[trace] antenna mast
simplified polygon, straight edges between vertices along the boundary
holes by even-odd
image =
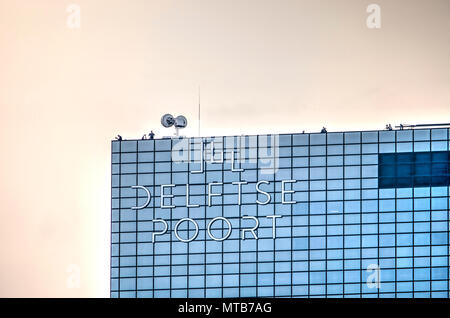
[[[201,136],[200,132],[201,124],[200,126],[200,121],[201,117],[200,116],[201,106],[200,102],[201,104],[200,93],[200,85],[198,88],[198,134],[199,138]]]

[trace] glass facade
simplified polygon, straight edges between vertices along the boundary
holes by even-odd
[[[449,297],[449,172],[449,128],[429,129],[248,136],[112,141],[111,297]]]

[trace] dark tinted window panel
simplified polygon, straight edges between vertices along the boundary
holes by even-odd
[[[378,169],[379,183],[379,188],[402,188],[419,187],[442,186],[450,186],[450,152],[446,151],[440,152],[422,152],[412,153],[384,154],[379,154],[379,165]]]
[[[390,164],[394,165],[395,163],[395,159],[396,159],[394,155],[392,154],[385,154],[383,155],[379,155],[379,164],[387,165]]]
[[[444,163],[433,163],[432,166],[431,171],[433,176],[442,176],[447,174],[448,164]]]
[[[418,163],[427,163],[431,162],[431,153],[414,153],[415,161],[413,158],[413,162]]]
[[[410,187],[412,180],[412,178],[400,177],[401,178],[396,178],[395,180],[397,184],[397,187],[401,188]]]
[[[432,153],[432,161],[435,162],[448,162],[449,160],[450,152],[434,152],[436,153]]]
[[[393,184],[395,183],[396,179],[397,178],[381,177],[379,179],[379,188],[393,188]]]
[[[391,154],[389,155],[393,157],[391,160],[395,161],[393,162],[403,163],[408,164],[406,163],[411,163],[415,162],[413,153],[399,153],[397,154]]]
[[[415,168],[415,176],[430,176],[431,174],[431,164],[430,162],[426,163],[422,162],[420,163],[416,163]]]
[[[396,165],[384,165],[384,174],[387,176],[395,176],[397,172]]]
[[[397,170],[397,177],[407,177],[411,176],[412,172],[412,169],[413,165],[411,164],[400,164],[396,166]]]
[[[450,184],[450,176],[437,177],[433,176],[432,179],[432,186],[436,186],[448,185]]]
[[[408,187],[430,187],[431,185],[431,177],[427,176],[417,176],[415,177],[414,178],[414,183],[407,186]],[[401,186],[397,186],[395,187],[399,187]]]

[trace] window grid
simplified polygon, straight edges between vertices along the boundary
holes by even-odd
[[[135,197],[127,195],[129,185],[123,184],[121,176],[132,175],[138,185],[140,164],[148,163],[152,165],[152,184],[146,185],[152,193],[156,195],[159,184],[157,178],[158,173],[156,156],[158,140],[154,141],[153,151],[142,150],[151,154],[153,160],[149,162],[140,160],[140,142],[136,142],[134,153],[122,145],[131,141],[113,142],[112,162],[118,169],[112,172],[112,194],[111,231],[113,236],[111,248],[112,261],[111,270],[111,296],[124,297],[146,296],[155,297],[165,296],[176,297],[185,291],[187,296],[198,297],[208,297],[209,293],[223,297],[234,296],[246,297],[249,291],[257,296],[264,297],[267,293],[266,286],[272,288],[272,296],[283,297],[305,297],[338,296],[361,297],[374,295],[380,297],[449,296],[450,283],[449,278],[448,256],[450,252],[449,237],[449,186],[445,187],[445,193],[438,195],[428,186],[428,196],[415,188],[411,189],[409,198],[396,189],[391,193],[375,186],[363,187],[367,180],[376,180],[378,177],[367,177],[364,167],[377,165],[364,163],[368,154],[363,152],[363,145],[369,144],[376,145],[376,149],[373,153],[368,150],[370,155],[382,153],[380,145],[387,144],[380,139],[382,131],[371,135],[366,132],[359,132],[352,137],[359,135],[359,143],[352,141],[347,144],[347,134],[343,134],[342,155],[329,155],[329,134],[325,136],[325,143],[314,144],[311,139],[312,133],[307,135],[306,155],[308,175],[306,179],[306,189],[295,193],[306,193],[306,201],[296,201],[306,204],[307,213],[300,212],[299,203],[283,209],[283,217],[289,217],[290,225],[277,225],[277,231],[287,230],[290,246],[285,250],[276,250],[282,236],[272,241],[272,249],[264,252],[272,255],[272,261],[260,260],[261,249],[267,243],[256,241],[254,252],[246,250],[240,239],[242,223],[240,216],[249,214],[244,211],[249,207],[255,207],[255,216],[259,219],[265,215],[267,211],[255,203],[244,203],[238,207],[237,228],[233,227],[233,232],[238,232],[237,240],[231,237],[226,241],[237,241],[237,273],[227,272],[233,263],[227,261],[226,257],[235,253],[226,250],[229,243],[224,241],[220,242],[220,252],[209,252],[207,245],[208,237],[204,232],[205,240],[200,240],[200,234],[196,241],[204,242],[202,252],[190,251],[190,242],[187,246],[185,274],[181,275],[174,272],[180,266],[173,262],[175,255],[183,255],[173,251],[175,239],[170,231],[162,242],[168,241],[168,253],[157,253],[153,247],[150,254],[139,251],[140,244],[151,244],[141,236],[156,231],[155,225],[152,221],[151,231],[141,231],[139,225],[150,220],[140,219],[136,211],[133,221],[123,217],[129,208],[123,199],[130,198],[137,205],[142,197],[135,188]],[[382,268],[382,276],[384,270],[393,270],[393,276],[382,280],[382,289],[368,290],[365,283],[367,276],[364,270],[369,260],[376,260],[380,265],[383,261],[390,262],[393,258],[393,266]],[[395,131],[395,153],[399,153],[410,147],[413,153],[422,149],[433,149],[433,134],[434,130],[430,130],[429,139],[416,138],[416,131],[411,132],[410,140],[406,139],[404,131]],[[322,157],[328,158],[342,156],[342,165],[329,165],[327,158],[324,162],[324,178],[311,179],[313,168],[311,159]],[[272,178],[264,178],[271,183],[264,189],[273,196],[269,204],[276,215],[279,204],[279,179],[274,173]],[[199,275],[190,273],[192,266],[197,266],[195,262],[191,263],[191,256],[203,255],[203,273],[199,274],[204,279],[200,287],[190,286],[191,278]],[[198,221],[201,229],[206,227],[209,209],[206,203],[206,195],[199,194],[204,200],[200,207],[201,218],[193,208],[187,208],[187,215]],[[213,178],[218,170],[221,175],[222,193],[226,193],[226,168],[211,171],[206,164],[202,182],[204,194],[207,192],[208,175]],[[328,223],[333,216],[329,210],[328,203],[341,203],[342,224]],[[221,265],[221,270],[212,274],[221,276],[219,287],[210,288],[208,283],[210,265]],[[356,156],[351,149],[348,155],[347,145],[360,145],[359,164],[347,165],[344,161],[347,155]],[[335,192],[342,192],[342,198],[331,196],[328,188],[329,180],[342,181],[342,189]],[[155,280],[167,277],[154,271],[168,266],[168,288],[158,288]],[[260,264],[270,264],[272,269],[271,276],[272,287],[261,281],[267,272],[258,268]],[[285,157],[292,166],[295,159],[300,157],[294,155],[294,135],[290,135],[288,139],[290,148],[289,156]],[[135,153],[135,173],[122,172],[122,165],[134,164],[126,155]],[[234,219],[226,214],[233,203],[225,203],[225,194],[220,199],[221,216]],[[169,227],[173,227],[178,208],[165,210]],[[342,168],[342,178],[329,179],[329,166]],[[126,239],[128,233],[135,235],[133,256],[126,254],[126,244],[134,244]],[[156,198],[152,198],[149,209],[153,218],[162,213],[158,209]],[[359,166],[359,176],[347,178],[346,166]],[[137,280],[141,278],[152,278],[151,288],[141,287]],[[186,276],[186,288],[177,286],[172,278]],[[311,147],[324,146],[324,155],[311,155]],[[382,238],[393,234],[394,245],[382,245]],[[346,238],[358,238],[359,235],[359,247],[348,246]],[[170,183],[176,183],[172,161],[168,171]],[[139,265],[140,256],[152,258],[151,265]],[[316,248],[311,238],[322,238],[324,248]],[[338,248],[328,245],[333,239],[338,240],[342,236],[342,246]],[[237,285],[226,286],[227,279],[237,274]],[[376,210],[365,208],[366,201],[377,201]],[[328,275],[337,272],[342,272],[342,278],[337,282]],[[433,215],[441,211],[446,214],[446,220],[434,219]],[[377,194],[375,200],[371,194],[368,199],[363,199],[369,189],[374,189]],[[298,215],[308,218],[306,225],[293,224],[299,220]],[[294,247],[300,239],[306,238],[306,248]],[[139,268],[151,268],[150,275],[139,275]],[[211,262],[207,255],[221,255],[219,262]],[[323,205],[325,210],[319,213],[312,211],[313,206]],[[167,265],[156,263],[165,255],[169,256]],[[307,273],[302,282],[294,282],[298,274]],[[406,235],[410,235],[410,247],[402,245]],[[127,287],[128,278],[134,279],[134,289]],[[355,281],[349,273],[359,271],[359,279]],[[234,172],[240,180],[246,179],[243,172]],[[376,141],[368,143],[364,142],[364,138],[371,138],[376,135]],[[296,179],[293,168],[287,174],[288,178]],[[252,275],[256,276],[256,283],[245,282]],[[260,180],[258,162],[256,168],[256,181]],[[355,269],[351,262],[355,260],[359,261],[359,268]],[[279,277],[290,277],[284,282],[276,283]],[[324,217],[323,223],[314,223],[317,217]],[[268,228],[260,223],[257,233]],[[311,232],[316,231],[319,227],[323,228],[320,236]],[[219,229],[223,234],[228,230],[223,224]],[[342,262],[341,268],[336,270],[335,261]],[[130,256],[134,258],[134,265],[128,266]],[[393,288],[383,289],[384,284],[393,284]],[[394,215],[393,221],[387,222],[390,212]],[[134,268],[135,276],[129,274],[128,268]],[[446,199],[446,204],[441,200],[434,206],[435,199]],[[425,238],[423,244],[418,244],[417,238]],[[254,271],[241,270],[253,265]],[[356,206],[350,202],[359,204],[359,210],[351,210]],[[358,182],[359,188],[352,185],[351,180]],[[376,226],[376,233],[370,232],[371,226]],[[298,252],[306,252],[306,257],[298,256]],[[302,270],[298,266],[301,261],[306,267]],[[405,202],[410,202],[410,208],[405,210]],[[359,233],[354,231],[354,226],[359,224]],[[394,232],[387,230],[393,222]],[[449,142],[447,129],[446,145],[447,151]],[[359,222],[355,223],[353,216],[359,216]],[[187,222],[187,236],[191,225]],[[324,199],[317,201],[318,196],[323,195]],[[186,173],[189,184],[191,174]],[[445,247],[446,253],[442,254],[442,247]],[[342,226],[342,230],[337,230],[337,225]],[[394,209],[389,208],[392,200]],[[250,254],[254,254],[254,258],[248,258]],[[340,252],[342,258],[336,258]],[[441,274],[444,269],[447,275]],[[174,144],[170,140],[170,148]],[[399,145],[407,147],[399,149]],[[219,220],[215,225],[223,223]],[[295,195],[287,194],[289,198]],[[392,248],[393,255],[389,254]],[[289,276],[280,276],[285,273]]]

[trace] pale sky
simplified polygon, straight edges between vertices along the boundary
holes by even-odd
[[[385,124],[450,122],[450,1],[446,0],[338,0],[139,0],[32,0],[0,0],[0,145],[1,149],[0,182],[0,297],[109,297],[110,189],[110,142],[117,133],[128,139],[139,138],[152,129],[159,136],[172,134],[172,130],[161,128],[160,118],[164,113],[185,114],[189,123],[183,134],[187,136],[197,136],[198,87],[201,87],[202,135],[293,132],[317,132],[325,125],[329,131],[383,129]],[[381,9],[381,29],[369,29],[366,24],[368,4],[377,3]],[[67,7],[72,3],[80,6],[81,28],[69,28]],[[80,270],[80,288],[69,288],[70,272],[75,268]]]

